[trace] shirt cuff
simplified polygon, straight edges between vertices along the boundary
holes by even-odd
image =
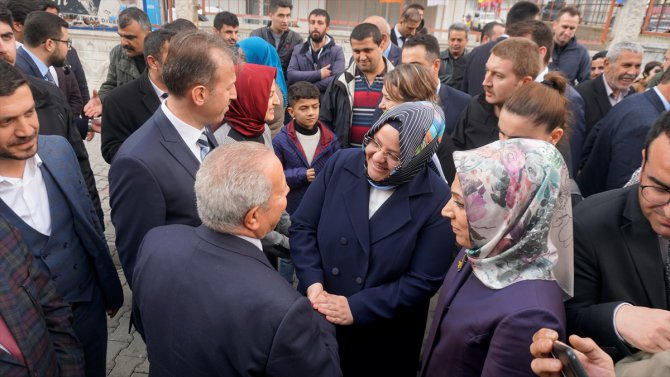
[[[614,330],[615,333],[618,339],[628,347],[632,347],[620,334],[617,328],[616,323],[616,317],[618,312],[623,306],[628,305],[632,305],[629,303],[625,303],[625,302],[620,304],[614,309],[613,313],[612,322]]]

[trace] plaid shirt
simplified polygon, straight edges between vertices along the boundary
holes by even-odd
[[[71,326],[73,318],[70,307],[63,302],[46,274],[33,265],[32,256],[20,239],[19,233],[9,225],[5,219],[0,216],[0,314],[10,330],[25,359],[25,365],[6,352],[0,350],[0,377],[19,377],[84,376],[84,363],[83,352]]]

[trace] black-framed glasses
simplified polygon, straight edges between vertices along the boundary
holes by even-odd
[[[655,206],[664,206],[670,203],[670,189],[667,189],[655,186],[645,185],[640,185],[642,197],[650,203]]]
[[[48,38],[54,41],[59,42],[65,43],[67,44],[67,48],[70,49],[72,46],[72,39],[64,40],[57,39],[53,38]]]
[[[368,137],[369,141],[367,145],[373,148],[375,153],[382,151],[382,155],[386,158],[388,164],[396,168],[400,163],[400,158],[397,154],[383,150],[383,147],[379,143],[374,137]]]

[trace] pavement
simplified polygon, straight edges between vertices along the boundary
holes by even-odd
[[[131,309],[132,295],[122,271],[114,243],[115,239],[115,233],[110,216],[108,174],[109,166],[101,156],[100,141],[100,136],[98,133],[93,140],[89,142],[84,141],[89,154],[90,163],[95,176],[96,182],[105,216],[105,235],[123,286],[124,294],[124,304],[115,317],[107,320],[108,331],[107,366],[107,376],[114,377],[147,377],[149,370],[146,347],[139,334],[135,329],[130,333],[128,332]]]

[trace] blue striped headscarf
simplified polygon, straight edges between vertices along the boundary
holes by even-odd
[[[280,60],[276,49],[266,41],[259,37],[249,37],[235,44],[244,51],[245,62],[273,67],[277,69],[276,83],[280,88],[283,94],[285,107],[287,106],[288,102],[287,86]]]
[[[393,187],[410,181],[429,163],[441,140],[445,129],[445,123],[442,109],[433,103],[426,101],[404,103],[396,106],[384,113],[380,119],[374,124],[366,134],[362,146],[364,150],[376,132],[386,124],[390,124],[399,130],[400,158],[400,164],[384,181],[374,181],[368,176],[370,183],[376,187]],[[366,172],[367,176],[367,162],[365,162]]]

